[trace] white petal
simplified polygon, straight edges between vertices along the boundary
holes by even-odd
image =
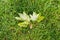
[[[23,14],[23,15],[27,15],[24,11]]]
[[[18,13],[19,17],[22,13]]]
[[[32,15],[29,16],[32,18]]]
[[[15,19],[20,20],[21,20],[20,17],[15,17]]]
[[[34,11],[33,14],[36,14]]]

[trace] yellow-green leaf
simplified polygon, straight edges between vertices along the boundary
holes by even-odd
[[[38,16],[37,22],[41,22],[44,18],[44,16]]]
[[[22,22],[18,23],[18,26],[23,27],[28,27],[26,26],[30,23],[28,22],[24,21],[26,22]]]

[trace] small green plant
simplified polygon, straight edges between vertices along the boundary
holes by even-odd
[[[33,13],[32,15],[27,15],[24,11],[23,14],[19,13],[19,16],[21,17],[16,17],[14,18],[21,21],[18,23],[18,26],[23,27],[30,27],[31,30],[32,28],[32,26],[36,24],[35,23],[37,24],[43,20],[44,18],[45,17],[40,15],[42,14],[38,14],[34,12]]]

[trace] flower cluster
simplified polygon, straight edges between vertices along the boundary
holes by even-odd
[[[32,24],[35,22],[37,22],[37,23],[43,20],[44,18],[44,17],[40,15],[42,14],[38,14],[34,12],[33,13],[32,15],[27,15],[24,11],[23,14],[19,13],[19,17],[16,17],[14,18],[21,21],[17,24],[21,27],[27,27],[29,24],[31,29],[32,28]]]

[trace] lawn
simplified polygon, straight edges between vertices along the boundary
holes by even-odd
[[[0,40],[60,40],[60,0],[0,0]],[[31,14],[33,13],[31,12],[41,13],[42,16],[44,16],[44,20],[43,20],[35,27],[31,29],[27,28],[22,28],[17,25],[19,21],[18,21],[14,18],[17,16],[19,16],[18,13],[22,13],[24,10],[28,15]]]

